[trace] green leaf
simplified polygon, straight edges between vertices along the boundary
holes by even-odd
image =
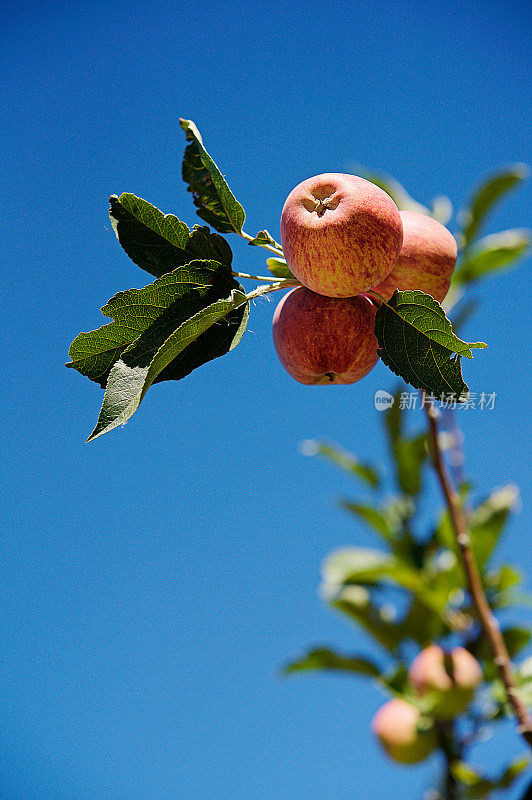
[[[495,787],[493,782],[477,773],[473,768],[461,761],[455,761],[449,766],[454,779],[468,788],[466,794],[467,800],[483,800],[491,794]]]
[[[341,507],[363,520],[375,531],[379,534],[394,548],[401,545],[399,538],[404,522],[410,518],[414,509],[412,502],[404,498],[400,498],[380,507],[376,507],[368,504],[356,503],[343,499],[340,502]]]
[[[422,572],[414,568],[397,556],[369,548],[352,547],[342,549],[335,552],[326,560],[323,570],[325,592],[334,594],[334,590],[348,584],[365,585],[378,583],[386,585],[394,584],[403,588],[415,595],[424,605],[439,613],[443,612],[446,600],[432,591]]]
[[[434,199],[432,213],[428,208],[412,198],[400,182],[390,176],[386,176],[363,169],[361,171],[362,176],[384,190],[394,201],[399,209],[418,212],[433,217],[445,225],[451,217],[452,213],[452,205],[447,197],[441,196]]]
[[[528,756],[524,756],[517,759],[504,770],[497,783],[498,787],[503,788],[509,788],[514,782],[531,764],[531,760]]]
[[[490,212],[498,201],[508,192],[526,179],[528,175],[528,168],[522,164],[515,164],[494,174],[482,182],[473,197],[467,209],[461,213],[462,233],[463,240],[462,245],[464,249],[468,247],[483,226]]]
[[[409,496],[417,496],[421,490],[421,473],[423,465],[428,456],[428,440],[425,433],[413,438],[403,438],[397,439],[393,446],[393,450],[396,466],[398,483],[403,493]]]
[[[377,471],[370,465],[359,462],[354,455],[350,454],[334,445],[326,442],[313,440],[306,440],[302,445],[302,450],[305,455],[312,456],[318,455],[326,458],[350,474],[360,479],[373,488],[377,488],[380,484],[380,477]]]
[[[378,533],[386,540],[390,542],[393,541],[393,536],[389,521],[386,515],[383,511],[368,504],[355,503],[345,500],[341,500],[341,507],[368,523],[369,526]]]
[[[115,321],[94,331],[79,334],[70,347],[69,354],[72,360],[67,366],[74,369],[104,387],[111,368],[122,352],[134,342],[168,309],[176,303],[181,303],[197,312],[214,297],[218,296],[219,287],[225,292],[240,285],[227,275],[226,269],[216,262],[208,261],[195,261],[164,276],[142,289],[133,289],[118,293],[102,309],[102,313]],[[221,340],[226,332],[227,325],[221,324],[219,330]],[[231,330],[230,336],[234,335],[233,324],[229,326]],[[169,313],[174,314],[177,306]]]
[[[260,246],[265,246],[277,249],[282,254],[282,246],[274,240],[267,230],[261,230],[253,239],[249,241],[249,245]]]
[[[327,648],[318,648],[310,651],[303,658],[295,660],[286,666],[284,670],[286,674],[297,672],[321,670],[338,671],[353,673],[374,677],[380,676],[380,669],[375,663],[365,658],[341,655]]]
[[[340,611],[348,616],[367,631],[375,640],[379,644],[390,653],[395,653],[399,644],[404,638],[402,628],[390,617],[389,610],[386,606],[379,606],[374,600],[372,590],[362,586],[349,585],[341,588],[336,587],[335,592],[329,595],[330,587],[323,586],[324,595],[332,607]]]
[[[69,364],[98,382],[107,375],[101,373],[107,363],[108,374],[106,391],[98,423],[89,440],[125,423],[136,410],[147,390],[156,381],[180,379],[202,364],[233,349],[242,337],[247,322],[248,301],[239,284],[224,273],[215,262],[197,261],[165,275],[142,290],[131,290],[117,294],[103,310],[114,317],[114,322],[89,334],[82,334],[72,345],[78,360]],[[109,369],[108,361],[116,352],[116,342],[122,333],[127,340],[122,346],[119,357]]]
[[[130,193],[124,193],[119,196],[113,195],[110,199],[110,217],[113,228],[122,247],[134,263],[157,278],[194,260],[203,259],[216,261],[225,266],[229,273],[232,260],[232,252],[224,238],[204,227],[194,226],[191,232],[187,225],[172,214],[165,214],[148,202]]]
[[[466,399],[468,388],[461,377],[460,356],[472,357],[471,348],[485,348],[485,343],[466,343],[455,336],[450,323],[441,307],[431,296],[419,291],[396,291],[388,303],[383,303],[376,314],[375,331],[380,347],[379,354],[384,363],[395,373],[416,388],[436,397],[454,396],[459,402]]]
[[[294,279],[294,276],[284,259],[276,258],[268,258],[266,261],[269,270],[275,277],[282,278]]]
[[[513,229],[487,236],[480,240],[468,250],[466,256],[453,275],[452,282],[454,286],[467,285],[491,273],[509,266],[526,253],[530,246],[530,235],[529,231]]]
[[[516,486],[510,484],[494,492],[469,515],[468,523],[470,530],[472,547],[479,569],[482,571],[488,562],[501,535],[510,512],[514,509],[518,501],[519,494]]]
[[[186,135],[187,139],[190,143],[185,150],[182,168],[183,179],[188,185],[188,189],[193,195],[198,215],[205,221],[221,233],[236,232],[241,234],[245,218],[245,213],[243,208],[235,198],[223,176],[215,163],[204,148],[201,136],[195,124],[190,120],[180,119],[180,124]]]

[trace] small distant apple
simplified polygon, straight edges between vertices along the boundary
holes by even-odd
[[[385,750],[392,759],[400,763],[407,764],[417,763],[425,759],[437,747],[437,736],[433,726],[421,726],[422,715],[420,711],[414,706],[400,698],[393,698],[382,706],[374,717],[372,724],[372,729]]]
[[[463,647],[456,647],[447,655],[440,646],[433,644],[421,651],[412,663],[409,672],[409,681],[420,696],[426,697],[430,704],[430,713],[440,718],[451,718],[463,712],[473,698],[475,690],[481,682],[483,677],[480,665],[473,655]]]
[[[389,274],[374,289],[386,299],[390,299],[395,290],[421,290],[441,303],[447,294],[457,259],[457,243],[450,231],[433,218],[415,211],[400,211],[403,227],[403,243],[398,258]]]
[[[358,295],[383,280],[391,270],[400,252],[403,237],[401,217],[396,205],[387,193],[369,181],[357,176],[338,173],[327,173],[305,180],[291,191],[284,205],[281,216],[281,240],[285,258],[291,271],[302,284],[314,292],[331,297],[350,297]]]
[[[308,385],[350,384],[359,380],[369,373],[378,360],[378,343],[374,333],[374,324],[377,308],[366,295],[346,298],[331,298],[315,293],[304,287],[295,287],[281,300],[276,309],[273,320],[273,340],[279,359],[287,371],[295,380]]]

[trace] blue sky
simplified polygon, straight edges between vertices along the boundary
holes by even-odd
[[[184,142],[177,118],[193,119],[247,214],[250,233],[265,227],[277,238],[281,205],[294,184],[319,172],[356,170],[356,164],[396,176],[421,203],[443,192],[460,208],[477,179],[510,162],[530,162],[530,11],[525,2],[342,2],[270,3],[96,3],[3,4],[2,149],[5,157],[1,243],[5,305],[2,458],[5,469],[1,570],[1,800],[165,800],[394,798],[421,795],[440,766],[435,758],[412,770],[389,765],[368,734],[368,725],[383,698],[375,688],[356,679],[321,676],[280,679],[279,666],[318,642],[369,653],[370,645],[359,632],[324,606],[317,593],[320,565],[330,551],[348,544],[374,543],[334,506],[336,497],[360,491],[329,466],[301,455],[300,443],[307,438],[327,438],[388,468],[381,422],[372,402],[375,390],[394,387],[394,379],[381,363],[361,384],[324,390],[294,383],[276,360],[270,330],[275,301],[256,303],[245,338],[237,350],[180,382],[156,385],[128,425],[85,446],[101,404],[101,389],[63,366],[76,333],[104,324],[99,309],[116,291],[148,282],[120,249],[107,220],[108,195],[129,190],[193,225],[198,219],[179,173]],[[524,542],[530,526],[530,468],[525,445],[530,435],[529,323],[524,302],[530,299],[530,260],[474,290],[482,305],[463,334],[490,345],[463,368],[471,390],[498,392],[494,411],[462,412],[468,470],[480,495],[512,480],[520,485],[523,498],[496,559],[513,558],[530,573],[532,558]],[[530,226],[531,183],[498,207],[488,231]],[[477,747],[479,765],[524,751],[511,725],[503,736]],[[264,253],[232,237],[235,262],[243,272],[264,271]]]

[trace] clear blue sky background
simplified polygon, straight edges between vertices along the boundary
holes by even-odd
[[[530,162],[530,8],[526,2],[461,1],[211,3],[61,2],[2,3],[3,209],[1,239],[4,312],[2,450],[4,478],[0,567],[1,800],[323,800],[421,797],[439,768],[437,757],[412,770],[388,764],[367,731],[382,698],[376,688],[355,678],[316,676],[280,679],[278,667],[310,646],[323,643],[371,654],[369,642],[318,598],[320,564],[331,550],[351,543],[374,544],[369,535],[334,507],[337,495],[364,496],[362,491],[326,464],[301,456],[300,442],[324,437],[389,468],[373,392],[395,386],[382,363],[358,386],[328,389],[303,387],[290,379],[275,358],[269,330],[275,302],[258,302],[240,348],[182,381],[155,386],[130,424],[86,446],[100,406],[101,390],[63,365],[76,333],[104,324],[98,308],[117,291],[149,282],[120,249],[107,219],[108,195],[130,190],[192,224],[198,220],[179,174],[184,141],[177,117],[192,118],[247,213],[250,232],[266,227],[277,237],[282,203],[294,184],[323,171],[346,171],[358,164],[395,175],[422,203],[443,191],[460,207],[478,178],[509,162]],[[464,333],[490,344],[463,368],[472,391],[497,391],[496,410],[463,412],[468,472],[480,495],[511,480],[522,486],[524,507],[514,517],[495,563],[512,557],[531,572],[528,444],[531,392],[526,298],[530,302],[529,261],[477,289],[482,306]],[[505,201],[490,220],[489,231],[530,225],[531,185]],[[477,763],[490,767],[525,750],[510,725],[503,736],[474,749]],[[236,263],[242,271],[264,271],[264,253],[232,237]]]

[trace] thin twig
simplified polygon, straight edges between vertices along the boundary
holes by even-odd
[[[516,683],[514,670],[499,624],[490,607],[484,591],[479,571],[472,551],[468,526],[462,508],[459,496],[450,478],[444,463],[439,442],[438,418],[440,413],[429,404],[425,404],[429,425],[433,462],[446,502],[461,556],[470,594],[485,635],[488,641],[501,678],[504,684],[508,700],[513,709],[519,724],[519,732],[532,748],[532,720],[521,698]]]

